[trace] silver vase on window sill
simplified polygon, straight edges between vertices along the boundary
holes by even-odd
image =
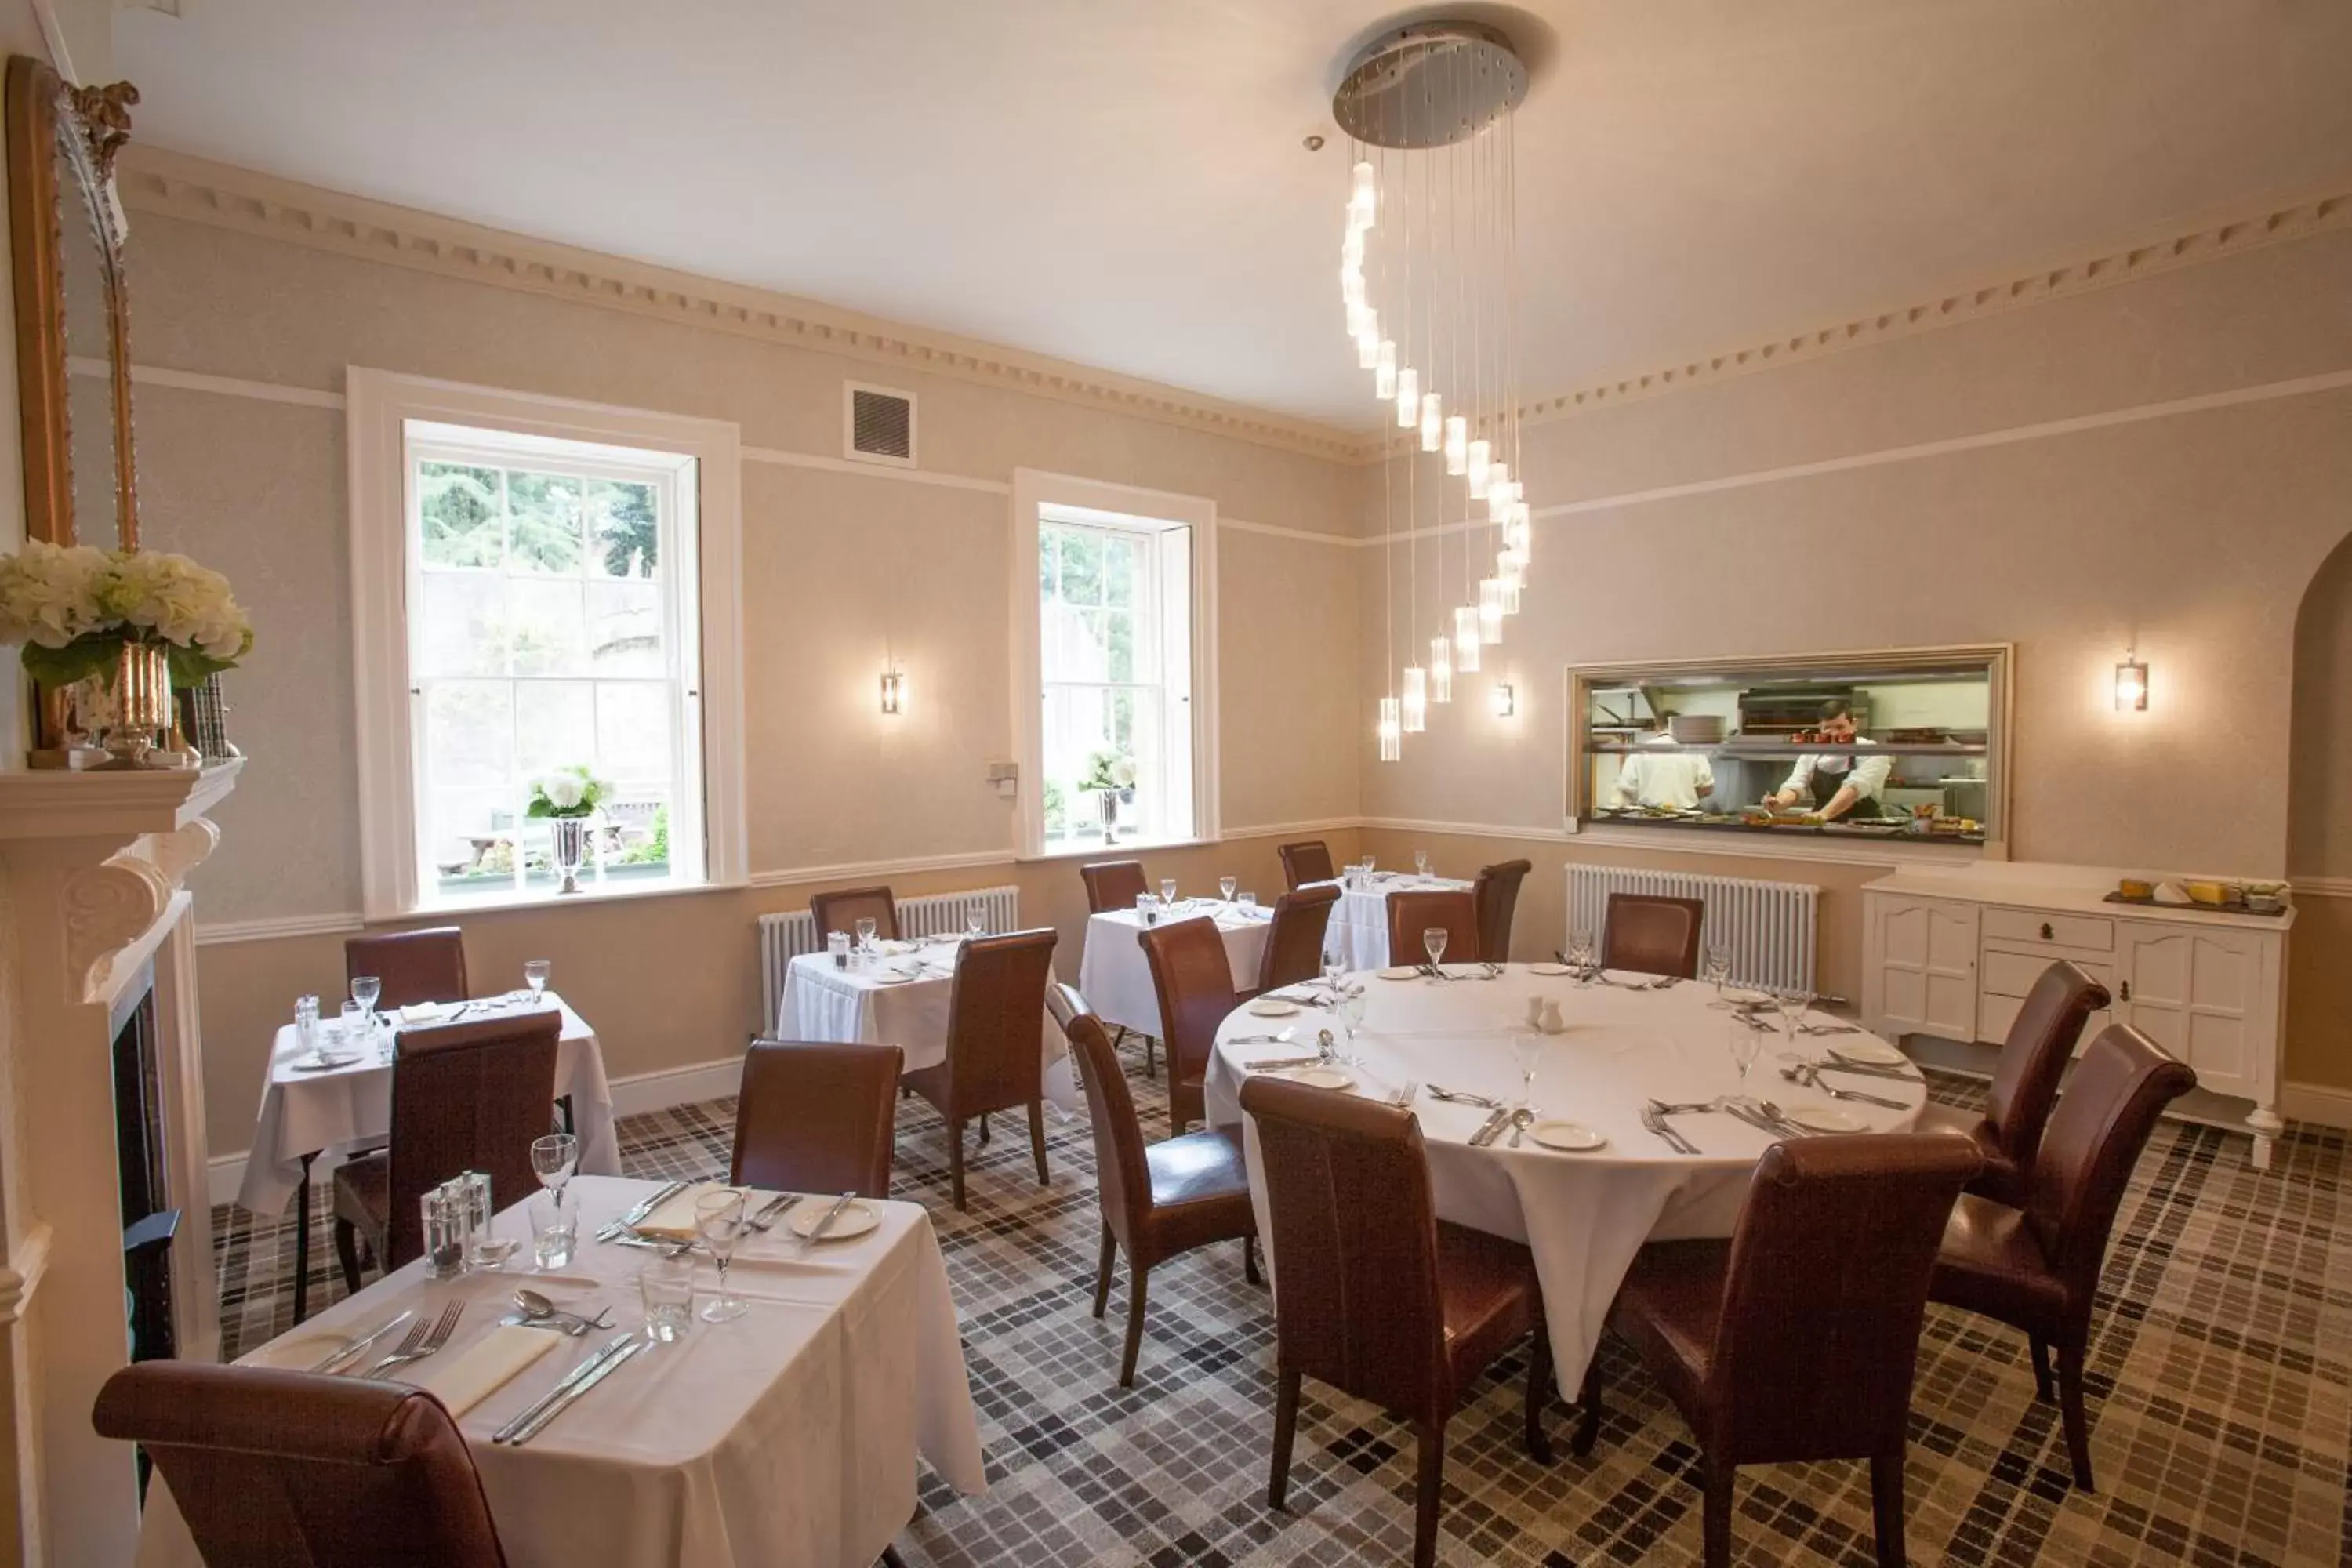
[[[1114,840],[1117,833],[1119,795],[1117,790],[1106,789],[1096,792],[1104,838],[1107,844]]]
[[[586,857],[591,823],[587,816],[551,817],[551,859],[560,879],[559,894],[571,894],[580,892],[579,873]]]

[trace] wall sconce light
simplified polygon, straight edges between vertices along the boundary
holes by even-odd
[[[1497,681],[1493,684],[1490,690],[1491,706],[1494,716],[1499,719],[1508,719],[1515,715],[1515,688],[1512,684]]]
[[[902,672],[894,667],[887,669],[880,677],[880,710],[885,715],[894,716],[901,713],[905,697],[905,679]]]
[[[2146,711],[2148,705],[2148,666],[2136,659],[2136,655],[2127,652],[2126,660],[2115,666],[2114,705],[2116,711]]]

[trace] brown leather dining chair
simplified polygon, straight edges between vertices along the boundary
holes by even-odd
[[[432,1394],[399,1383],[165,1359],[127,1366],[110,1376],[93,1405],[92,1423],[100,1437],[139,1444],[163,1475],[205,1563],[214,1568],[383,1568],[429,1563],[437,1568],[503,1568],[507,1561],[467,1443],[447,1411]]]
[[[839,889],[811,896],[810,910],[819,941],[833,931],[854,935],[857,920],[869,917],[876,921],[876,933],[878,940],[897,940],[901,935],[894,896],[887,885]]]
[[[904,1054],[898,1046],[803,1042],[755,1039],[746,1055],[739,1092],[729,1182],[776,1191],[835,1194],[851,1191],[872,1200],[888,1197],[894,1143],[895,1105]]]
[[[1079,868],[1087,897],[1090,914],[1134,909],[1139,897],[1150,891],[1142,862],[1139,858],[1089,863]]]
[[[2025,1205],[2034,1157],[2057,1095],[2061,1078],[2091,1014],[2107,1008],[2112,1001],[2107,989],[2071,961],[2052,963],[2037,980],[2006,1035],[1981,1115],[1930,1101],[1923,1109],[1919,1129],[1961,1132],[1973,1140],[1986,1157],[1985,1170],[1968,1190],[2014,1208]]]
[[[347,1288],[359,1289],[360,1266],[353,1241],[363,1238],[378,1267],[388,1273],[422,1254],[420,1199],[436,1184],[468,1170],[489,1174],[493,1203],[503,1208],[539,1188],[530,1152],[531,1142],[552,1131],[555,1066],[561,1018],[551,1010],[402,1031],[396,1036],[389,1145],[342,1163],[333,1174],[335,1246]]]
[[[1478,963],[1485,955],[1480,943],[1475,900],[1469,890],[1421,890],[1392,893],[1388,900],[1390,963],[1400,966],[1428,963],[1423,931],[1443,927],[1448,933],[1444,953],[1447,963]]]
[[[1329,850],[1323,840],[1311,840],[1283,844],[1278,850],[1288,890],[1296,890],[1307,884],[1334,880],[1337,873]]]
[[[2095,1490],[2084,1397],[2085,1364],[2103,1261],[2126,1188],[2165,1106],[2197,1085],[2194,1073],[2131,1026],[2117,1024],[2102,1030],[2081,1058],[2046,1126],[2020,1208],[1969,1194],[1956,1205],[1936,1262],[1929,1299],[2002,1321],[2027,1333],[2040,1399],[2052,1397],[2050,1351],[2057,1352],[2057,1393],[2075,1487]]]
[[[1249,1242],[1257,1232],[1238,1129],[1205,1131],[1147,1144],[1116,1055],[1097,1019],[1075,988],[1057,984],[1047,994],[1053,1016],[1080,1058],[1098,1171],[1098,1202],[1103,1226],[1093,1311],[1097,1321],[1105,1315],[1116,1258],[1124,1250],[1129,1269],[1129,1314],[1118,1386],[1132,1386],[1142,1336],[1149,1275],[1160,1262],[1215,1241],[1242,1240],[1245,1277],[1254,1284],[1258,1278]]]
[[[1169,1095],[1171,1132],[1180,1136],[1192,1121],[1205,1121],[1204,1080],[1218,1026],[1244,999],[1234,982],[1230,961],[1222,934],[1212,919],[1194,918],[1162,921],[1138,933],[1152,978],[1170,1065]]]
[[[1612,893],[1607,899],[1601,961],[1602,968],[1692,979],[1698,975],[1705,909],[1702,900],[1643,894]]]
[[[1049,1185],[1042,1104],[1043,1035],[1046,990],[1052,982],[1052,956],[1058,933],[1046,928],[971,939],[962,948],[951,985],[945,1059],[936,1066],[906,1072],[901,1082],[935,1107],[947,1121],[952,1205],[961,1212],[966,1207],[963,1127],[968,1119],[982,1118],[982,1140],[987,1141],[987,1113],[1025,1106],[1039,1185]]]
[[[1610,1325],[1635,1344],[1645,1365],[1689,1425],[1702,1455],[1704,1563],[1723,1568],[1730,1563],[1735,1471],[1739,1465],[1868,1458],[1871,1468],[1877,1560],[1883,1568],[1903,1568],[1905,1521],[1904,1467],[1916,1351],[1937,1241],[1962,1186],[1980,1167],[1980,1154],[1964,1139],[1935,1133],[1806,1138],[1775,1144],[1757,1165],[1731,1239],[1651,1243],[1635,1257],[1611,1310]],[[1601,1421],[1601,1355],[1596,1352],[1584,1384],[1574,1451],[1589,1455]]]
[[[469,993],[461,927],[449,926],[348,938],[345,943],[347,980],[373,975],[382,983],[378,1008],[387,1011],[423,1002],[466,1000]]]
[[[1336,887],[1325,886],[1302,889],[1283,894],[1275,904],[1254,990],[1259,994],[1314,978],[1320,973],[1324,942],[1330,915],[1340,896]]]
[[[1479,953],[1483,959],[1496,963],[1509,962],[1511,932],[1517,901],[1524,878],[1533,869],[1528,860],[1519,859],[1482,867],[1472,888]]]
[[[1525,1414],[1525,1445],[1538,1463],[1552,1458],[1541,1421],[1554,1376],[1540,1292],[1530,1253],[1518,1243],[1434,1218],[1421,1129],[1410,1110],[1256,1074],[1241,1087],[1241,1107],[1255,1122],[1275,1269],[1277,1392],[1268,1503],[1284,1507],[1303,1377],[1310,1375],[1412,1425],[1419,1451],[1414,1564],[1425,1568],[1434,1562],[1447,1428],[1465,1391],[1498,1356],[1532,1333]]]

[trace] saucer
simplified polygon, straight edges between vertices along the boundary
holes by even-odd
[[[1898,1049],[1874,1037],[1830,1044],[1826,1047],[1830,1055],[1840,1059],[1858,1064],[1888,1067],[1908,1066],[1908,1058]]]
[[[1247,1010],[1254,1016],[1264,1017],[1285,1017],[1296,1016],[1300,1010],[1298,1005],[1293,1002],[1277,998],[1270,998],[1253,1002]]]
[[[1378,977],[1383,980],[1395,981],[1412,980],[1420,977],[1420,970],[1411,967],[1394,967],[1378,971]]]
[[[311,1073],[329,1071],[351,1066],[361,1060],[362,1053],[356,1051],[344,1052],[321,1052],[314,1057],[298,1058],[289,1064],[291,1069],[298,1072]]]
[[[1527,1136],[1544,1147],[1563,1152],[1580,1152],[1595,1151],[1606,1146],[1608,1141],[1601,1135],[1579,1124],[1560,1120],[1539,1120],[1528,1126]]]
[[[1268,1075],[1311,1087],[1328,1089],[1345,1089],[1352,1087],[1354,1080],[1345,1073],[1330,1068],[1315,1067],[1291,1069],[1279,1069]]]
[[[850,1238],[873,1230],[879,1223],[879,1215],[865,1201],[854,1201],[844,1208],[822,1240],[827,1242]],[[832,1199],[812,1198],[799,1203],[792,1210],[786,1224],[794,1236],[807,1237],[834,1205]]]
[[[1785,1108],[1784,1114],[1790,1121],[1810,1131],[1825,1133],[1855,1133],[1868,1131],[1867,1123],[1853,1114],[1838,1108],[1791,1105]]]

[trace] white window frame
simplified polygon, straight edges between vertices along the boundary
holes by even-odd
[[[1010,608],[1012,637],[1012,732],[1022,777],[1015,819],[1015,853],[1023,860],[1102,855],[1104,846],[1046,847],[1044,817],[1042,633],[1038,563],[1040,521],[1045,510],[1102,514],[1106,520],[1153,522],[1189,530],[1190,693],[1181,692],[1172,672],[1162,672],[1177,700],[1190,700],[1192,831],[1188,837],[1127,842],[1120,848],[1215,841],[1221,835],[1218,693],[1217,531],[1215,502],[1211,499],[1132,487],[1022,468],[1013,476]]]
[[[521,907],[559,902],[551,889],[441,899],[423,884],[417,838],[413,684],[410,675],[409,425],[458,426],[542,440],[631,447],[693,459],[698,484],[678,518],[681,542],[697,565],[690,586],[699,615],[699,647],[682,650],[685,697],[680,732],[700,744],[702,862],[700,879],[619,885],[589,896],[605,898],[744,886],[748,881],[741,655],[741,525],[740,431],[735,424],[470,385],[355,366],[345,371],[363,916],[376,921],[437,910]]]

